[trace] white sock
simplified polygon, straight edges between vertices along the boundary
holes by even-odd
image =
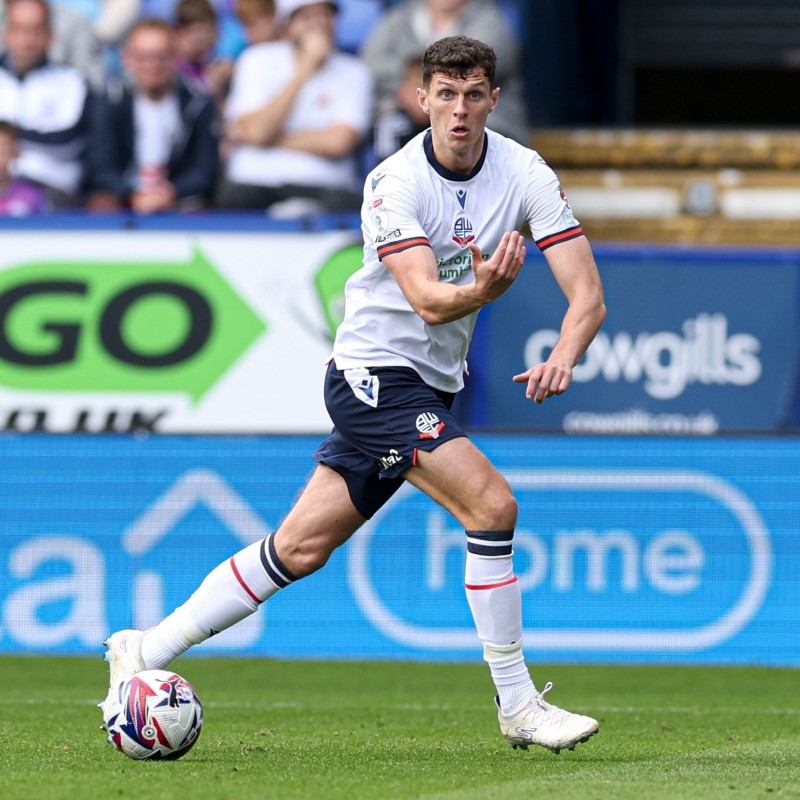
[[[484,645],[484,658],[488,663],[496,687],[501,708],[505,711],[516,708],[537,691],[531,679],[522,652],[522,620],[521,593],[518,580],[513,572],[512,551],[513,531],[466,531],[468,536],[465,580],[466,594],[479,637]]]
[[[296,579],[278,559],[274,547],[273,534],[263,541],[257,542],[243,549],[211,571],[188,600],[156,626],[145,633],[142,642],[142,658],[148,668],[163,668],[193,645],[199,643],[237,623],[256,611],[262,602]]]

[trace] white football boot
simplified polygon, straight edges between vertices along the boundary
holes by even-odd
[[[111,713],[122,702],[119,693],[121,684],[138,672],[145,670],[146,666],[141,655],[141,644],[145,631],[129,629],[116,632],[111,635],[103,642],[108,648],[103,658],[109,663],[109,687],[106,699],[97,705],[103,716],[103,724],[101,728],[105,729],[105,722],[109,717]]]
[[[544,694],[552,688],[552,683],[548,682],[542,691],[534,695],[516,710],[506,714],[498,707],[498,717],[502,733],[512,747],[527,750],[530,744],[540,745],[558,754],[561,749],[573,750],[578,743],[585,742],[600,729],[598,722],[593,718],[569,712],[544,700]]]

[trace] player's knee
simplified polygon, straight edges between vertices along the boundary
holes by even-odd
[[[279,550],[279,555],[283,563],[290,572],[298,578],[305,577],[322,568],[327,562],[334,548],[328,545],[324,537],[310,536],[300,541],[290,540],[283,542]]]
[[[513,530],[516,525],[518,513],[518,503],[508,485],[500,485],[484,495],[474,512],[477,518],[474,524],[476,530]]]

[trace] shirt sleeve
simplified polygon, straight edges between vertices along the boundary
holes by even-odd
[[[575,218],[566,196],[560,185],[556,174],[537,154],[531,166],[531,176],[526,197],[526,216],[534,241],[542,252],[552,246],[585,235],[582,226]]]
[[[366,180],[362,210],[362,227],[365,236],[375,248],[379,259],[418,246],[430,246],[430,242],[421,224],[418,203],[414,198],[413,189],[413,181],[396,174],[383,171],[379,168],[368,175]]]

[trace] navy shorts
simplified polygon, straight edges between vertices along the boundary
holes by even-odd
[[[315,460],[335,470],[345,479],[352,502],[362,516],[369,519],[381,508],[403,483],[402,473],[415,464],[417,450],[431,451],[444,442],[466,435],[450,411],[456,395],[435,389],[426,384],[415,370],[405,367],[383,367],[340,370],[331,361],[326,375],[324,391],[326,407],[335,427],[330,435],[313,454]]]

